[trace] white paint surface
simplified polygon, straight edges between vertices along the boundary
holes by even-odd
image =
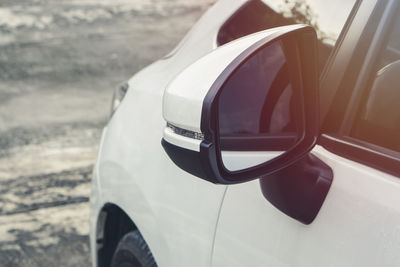
[[[285,152],[273,151],[264,152],[256,151],[222,151],[221,154],[223,163],[229,171],[236,171],[243,170],[247,168],[254,167],[260,164],[265,163],[280,155]]]
[[[280,212],[264,198],[258,181],[231,186],[227,190],[218,225],[212,266],[342,266],[400,266],[400,255],[398,251],[400,247],[400,205],[400,180],[390,175],[343,158],[329,152],[318,146],[313,150],[313,154],[330,166],[333,170],[334,176],[333,184],[321,209],[314,222],[309,225],[304,225]]]
[[[93,258],[95,258],[95,228],[98,212],[105,203],[113,203],[121,207],[131,218],[139,228],[150,248],[159,266],[214,266],[400,266],[400,179],[335,155],[320,147],[314,148],[313,153],[333,169],[334,180],[325,202],[312,225],[304,225],[290,218],[275,208],[263,197],[258,181],[230,186],[215,185],[190,175],[175,166],[162,149],[160,143],[165,127],[165,121],[162,116],[163,90],[170,83],[165,97],[164,116],[168,121],[188,130],[198,131],[200,124],[199,107],[210,84],[229,60],[224,57],[214,70],[207,70],[201,63],[216,62],[211,57],[224,55],[224,49],[220,49],[212,56],[204,58],[186,71],[182,70],[213,49],[215,37],[218,28],[242,2],[225,0],[219,2],[199,22],[171,58],[157,62],[139,73],[130,80],[132,88],[110,122],[104,135],[94,174],[91,216],[91,239]],[[194,77],[194,70],[205,71],[214,77],[206,81],[188,81]],[[169,82],[179,74],[186,77]],[[187,111],[197,108],[194,114]],[[168,131],[167,136],[174,137]]]

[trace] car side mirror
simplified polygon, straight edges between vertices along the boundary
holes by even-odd
[[[167,122],[162,142],[163,147],[173,162],[182,169],[196,176],[214,183],[229,184],[244,182],[270,175],[291,165],[305,156],[315,145],[319,130],[319,119],[317,53],[317,42],[315,30],[311,26],[301,25],[293,25],[271,29],[253,34],[227,44],[217,49],[195,62],[176,77],[169,85],[164,94],[163,107],[163,115]]]

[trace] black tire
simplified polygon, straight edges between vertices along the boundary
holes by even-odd
[[[140,231],[135,230],[124,235],[119,242],[117,247],[112,258],[111,267],[158,267],[151,252],[148,246],[139,232]]]

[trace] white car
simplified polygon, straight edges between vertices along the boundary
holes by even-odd
[[[197,23],[173,52],[139,72],[115,91],[111,118],[103,132],[92,183],[90,240],[93,266],[165,266],[169,267],[274,266],[400,266],[400,18],[397,0],[292,0],[219,0]]]

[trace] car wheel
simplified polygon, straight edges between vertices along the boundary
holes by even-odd
[[[112,259],[111,263],[111,267],[158,267],[151,252],[148,246],[139,232],[140,231],[135,230],[124,235],[119,242]]]

